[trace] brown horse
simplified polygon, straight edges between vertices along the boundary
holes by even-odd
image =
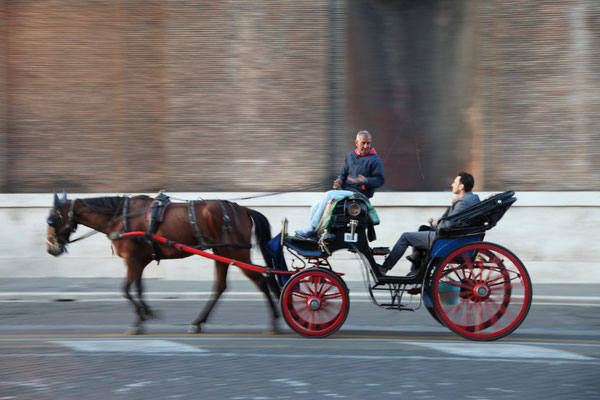
[[[54,204],[47,221],[48,225],[47,251],[54,256],[62,254],[78,224],[84,225],[107,235],[115,232],[138,231],[148,232],[151,222],[155,234],[175,241],[202,249],[212,249],[214,254],[250,264],[251,233],[254,224],[255,234],[267,266],[272,269],[272,259],[266,252],[265,247],[271,236],[269,223],[265,216],[254,210],[226,201],[213,200],[182,203],[170,203],[163,210],[162,222],[149,220],[148,213],[155,201],[149,196],[123,197],[118,196],[68,200],[65,193],[61,199],[54,193]],[[191,254],[169,247],[154,245],[143,237],[131,239],[112,240],[112,244],[118,256],[124,259],[127,269],[127,275],[123,290],[124,295],[134,306],[137,318],[128,332],[138,334],[143,333],[143,321],[155,315],[143,299],[142,274],[145,267],[154,259],[174,259],[187,257]],[[216,261],[215,280],[211,297],[199,315],[190,326],[187,332],[198,333],[219,298],[226,288],[226,278],[229,264]],[[279,313],[269,290],[269,285],[278,297],[279,288],[273,279],[269,280],[260,273],[242,269],[242,271],[265,295],[272,313],[272,329],[276,332]],[[137,300],[130,293],[130,289],[134,282],[137,288]]]

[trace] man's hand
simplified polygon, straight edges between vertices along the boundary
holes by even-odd
[[[359,174],[357,178],[348,177],[347,180],[355,184],[360,184],[364,183],[366,179],[363,175]]]
[[[341,189],[342,187],[342,183],[343,183],[341,179],[335,179],[333,183],[333,189]]]

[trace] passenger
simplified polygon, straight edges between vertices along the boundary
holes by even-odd
[[[347,154],[345,158],[344,164],[337,178],[333,183],[333,190],[328,191],[322,200],[313,205],[311,209],[310,226],[305,229],[296,231],[296,235],[304,238],[316,235],[315,231],[324,212],[329,200],[345,198],[357,192],[362,194],[369,198],[373,196],[375,189],[383,185],[384,181],[384,175],[383,162],[372,146],[372,136],[368,131],[364,130],[357,133],[355,143],[356,149]]]
[[[451,216],[480,202],[479,196],[471,192],[474,185],[474,179],[471,174],[464,172],[460,172],[455,178],[451,185],[452,191],[454,194],[450,206],[439,219],[435,220],[432,218],[428,219],[429,227],[422,226],[419,232],[407,232],[403,233],[384,262],[379,267],[380,272],[384,275],[395,265],[405,252],[410,245],[417,250],[427,250],[435,237],[436,226],[440,219]],[[413,263],[408,276],[416,275],[418,271],[416,256],[414,253],[406,258]]]

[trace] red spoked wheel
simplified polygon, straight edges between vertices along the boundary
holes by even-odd
[[[347,317],[349,309],[349,301],[348,290],[342,279],[328,270],[317,268],[312,268],[301,271],[293,276],[285,285],[282,292],[280,303],[282,314],[289,327],[302,336],[317,338],[328,336],[336,332],[343,324]]]
[[[489,242],[479,242],[462,246],[456,249],[437,266],[431,281],[433,304],[435,311],[443,324],[456,333],[471,340],[495,340],[510,334],[523,322],[530,308],[532,296],[532,287],[528,273],[520,260],[514,254],[504,247]]]

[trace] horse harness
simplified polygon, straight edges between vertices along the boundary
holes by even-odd
[[[198,245],[192,247],[202,250],[224,247],[251,248],[251,244],[242,244],[238,242],[232,224],[232,219],[228,212],[228,207],[231,211],[234,223],[238,221],[237,211],[235,207],[236,203],[232,203],[225,200],[216,200],[219,204],[223,213],[222,236],[222,243],[209,243],[200,230],[195,210],[195,206],[198,201],[192,200],[188,202],[188,214],[194,233]],[[167,208],[171,203],[169,196],[161,192],[152,202],[147,211],[148,228],[145,233],[147,239],[152,248],[153,252],[152,256],[155,261],[160,262],[159,245],[154,241],[150,239],[156,232],[163,220]],[[128,222],[130,198],[125,196],[123,207],[123,214],[122,219],[124,232],[129,232]],[[227,238],[227,233],[231,234],[232,243],[228,243]]]

